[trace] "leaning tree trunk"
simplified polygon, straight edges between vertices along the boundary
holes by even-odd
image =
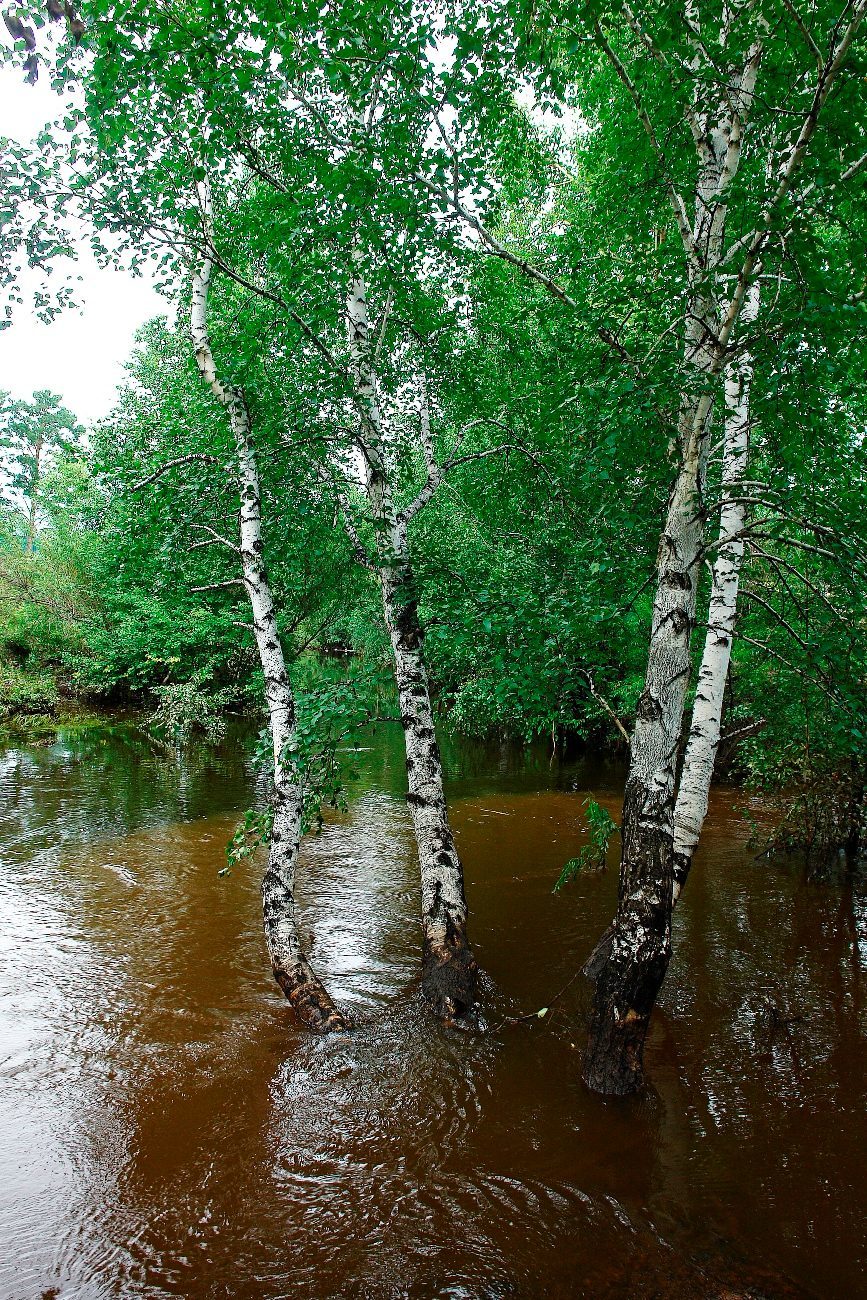
[[[684,340],[683,383],[679,416],[679,469],[669,503],[657,561],[657,580],[645,684],[637,705],[621,827],[622,850],[617,911],[610,940],[602,936],[583,1074],[589,1088],[620,1096],[637,1090],[643,1083],[643,1050],[652,1012],[670,960],[673,875],[673,831],[677,756],[690,673],[690,640],[695,617],[697,579],[704,528],[703,488],[715,387],[727,340],[721,334],[716,282],[725,233],[727,194],[739,167],[743,122],[754,88],[759,56],[756,47],[719,102],[695,106],[697,165],[693,228],[684,234],[689,289]],[[737,312],[729,313],[726,329],[730,333]]]
[[[336,1006],[308,960],[298,936],[294,892],[296,867],[303,826],[303,790],[286,755],[295,727],[294,700],[278,628],[275,608],[263,558],[260,482],[253,443],[250,416],[242,391],[219,380],[207,332],[207,298],[211,267],[208,260],[193,280],[191,330],[197,364],[204,381],[227,411],[235,443],[239,506],[239,546],[245,587],[251,604],[253,628],[263,673],[273,752],[273,818],[267,866],[262,884],[264,930],[275,978],[303,1026],[317,1032],[345,1031],[350,1022]]]
[[[743,531],[746,513],[742,487],[748,464],[750,433],[750,396],[753,368],[751,355],[745,351],[725,371],[725,421],[719,543],[713,570],[707,630],[692,715],[690,732],[675,805],[672,880],[672,907],[676,904],[687,878],[707,812],[709,792],[720,735],[720,725],[737,610],[740,571],[744,550]],[[610,956],[615,930],[613,922],[600,938],[583,968],[584,974],[594,982]],[[759,303],[759,287],[757,281],[747,292],[741,318],[747,326],[756,320]]]
[[[395,506],[383,437],[382,419],[370,342],[366,284],[357,276],[350,285],[347,309],[355,404],[360,424],[359,444],[365,463],[364,483],[376,531],[376,557],[385,619],[392,648],[406,750],[407,796],[417,845],[421,879],[423,944],[422,989],[436,1013],[449,1020],[466,1014],[475,1004],[478,968],[467,938],[467,910],[461,861],[456,850],[445,797],[441,758],[436,739],[428,677],[423,654],[423,639],[405,523]]]
[[[698,515],[710,409],[710,387],[706,388],[707,410],[688,399],[681,408],[681,466],[662,542],[647,675],[638,706],[630,771],[625,791],[619,901],[610,953],[597,976],[584,1076],[589,1086],[605,1092],[627,1093],[641,1086],[643,1048],[651,1013],[669,960],[674,874],[674,762],[689,672],[689,638],[694,609],[694,581],[699,539]],[[725,362],[729,342],[772,228],[774,212],[789,193],[816,130],[820,113],[867,11],[867,0],[858,0],[845,25],[838,23],[804,116],[772,179],[771,197],[745,241],[746,252],[724,321],[713,303],[725,228],[727,192],[739,169],[744,124],[753,97],[762,41],[755,40],[741,69],[720,80],[699,33],[697,7],[687,5],[687,24],[693,36],[696,74],[694,103],[688,115],[699,157],[693,229],[686,228],[683,201],[669,181],[669,191],[686,254],[688,284],[686,373],[700,368],[701,352],[709,349],[714,357],[705,377],[709,380]],[[684,438],[683,413],[695,407],[691,439]],[[672,600],[666,589],[684,583],[689,596],[682,601]],[[683,498],[694,492],[695,510],[677,517]],[[690,336],[697,327],[707,341],[692,348]],[[609,48],[609,56],[628,85],[630,80]],[[720,96],[708,109],[704,96]]]
[[[725,370],[725,419],[720,526],[717,554],[712,569],[712,583],[707,630],[694,701],[690,729],[675,808],[674,835],[673,902],[675,905],[686,881],[707,813],[710,787],[720,738],[722,712],[737,613],[740,573],[745,547],[743,532],[747,518],[743,485],[748,465],[751,428],[750,409],[753,361],[746,349]],[[755,321],[759,306],[760,290],[756,281],[747,292],[741,318],[747,327]]]
[[[585,1082],[596,1091],[623,1095],[641,1086],[643,1049],[650,1018],[670,957],[672,878],[672,829],[676,758],[689,675],[690,632],[694,621],[696,576],[703,531],[700,495],[705,436],[698,433],[708,421],[710,396],[704,393],[693,406],[687,449],[673,493],[660,546],[657,584],[645,685],[638,702],[622,816],[622,850],[618,905],[610,948],[596,981],[584,1070]]]

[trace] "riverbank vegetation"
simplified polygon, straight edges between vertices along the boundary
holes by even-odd
[[[83,437],[72,419],[37,474],[7,412],[9,482],[2,549],[4,688],[10,704],[59,689],[104,702],[156,702],[177,734],[233,708],[266,713],[272,782],[264,920],[276,977],[307,1025],[346,1027],[302,951],[294,918],[294,863],[311,804],[332,787],[334,738],[376,716],[398,716],[405,730],[408,798],[419,853],[425,994],[447,1020],[468,1014],[477,996],[462,871],[450,827],[435,727],[607,746],[628,754],[618,914],[586,966],[597,984],[584,1076],[593,1089],[624,1094],[641,1086],[643,1041],[671,953],[671,916],[699,844],[711,779],[720,769],[772,792],[791,791],[776,847],[858,859],[865,813],[865,405],[864,4],[677,6],[415,6],[394,4],[187,6],[183,18],[145,5],[82,4],[57,40],[23,25],[10,58],[74,95],[66,116],[31,149],[8,144],[5,251],[47,271],[68,248],[64,224],[82,220],[106,261],[159,269],[168,315],[143,329],[115,410]],[[48,280],[39,310],[61,309]]]

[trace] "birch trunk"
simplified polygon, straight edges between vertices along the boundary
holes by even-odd
[[[699,674],[688,742],[675,805],[672,880],[672,906],[676,905],[688,875],[707,812],[709,792],[720,736],[721,718],[737,609],[740,571],[744,549],[745,504],[737,498],[748,466],[750,435],[750,393],[752,378],[752,359],[747,351],[725,369],[725,421],[719,543],[712,574],[712,589],[704,649]],[[585,976],[595,982],[610,955],[615,929],[613,923],[600,939],[583,968]],[[741,317],[747,326],[756,320],[759,304],[758,282],[749,288]]]
[[[609,952],[597,976],[583,1078],[593,1090],[621,1095],[635,1090],[641,1085],[643,1048],[651,1014],[670,959],[671,909],[673,869],[672,837],[675,767],[690,667],[690,635],[694,619],[697,562],[703,533],[700,494],[704,444],[693,438],[677,479],[661,542],[648,663],[644,687],[638,702],[622,816],[622,850],[618,905]]]
[[[193,277],[191,331],[197,365],[206,384],[226,410],[234,438],[239,499],[239,544],[244,584],[251,605],[254,634],[262,668],[273,753],[273,820],[267,865],[262,884],[264,930],[274,976],[303,1026],[317,1032],[346,1031],[350,1026],[311,967],[300,941],[296,922],[294,888],[303,819],[303,791],[285,755],[295,727],[295,706],[276,618],[276,612],[263,557],[260,483],[248,408],[242,391],[219,380],[207,332],[207,298],[211,268],[207,260],[200,273]]]
[[[406,524],[395,507],[383,433],[383,425],[371,346],[366,283],[356,276],[350,284],[347,306],[349,341],[355,401],[361,428],[359,443],[365,465],[364,484],[376,532],[376,560],[386,624],[391,642],[406,751],[407,795],[419,857],[423,931],[422,990],[437,1014],[448,1020],[465,1015],[475,1004],[478,968],[467,938],[467,910],[462,869],[449,822],[441,760],[436,737],[411,558],[408,546]]]
[[[671,495],[657,560],[657,580],[645,683],[637,704],[621,827],[622,851],[617,912],[607,953],[605,935],[600,943],[603,953],[596,979],[583,1075],[589,1088],[620,1096],[637,1090],[643,1083],[643,1050],[653,1008],[670,960],[673,875],[673,831],[677,756],[690,673],[690,641],[695,618],[698,567],[704,531],[703,488],[716,375],[721,362],[720,311],[715,297],[716,279],[724,242],[728,191],[739,167],[743,120],[755,83],[759,53],[754,50],[720,102],[703,105],[694,114],[697,161],[693,225],[685,238],[688,278],[682,388],[679,417],[679,469]]]
[[[712,585],[707,628],[688,739],[675,808],[674,835],[673,901],[675,905],[686,881],[708,809],[709,792],[720,738],[722,712],[737,613],[740,572],[745,548],[743,533],[747,517],[742,488],[748,465],[751,429],[750,408],[753,362],[747,350],[726,368],[724,393],[725,411],[721,508],[718,547],[712,570]],[[757,281],[749,288],[741,315],[746,327],[755,321],[759,308],[760,290]]]

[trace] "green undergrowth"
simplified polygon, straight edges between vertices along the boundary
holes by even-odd
[[[43,670],[31,671],[12,662],[0,662],[0,723],[7,723],[14,719],[19,720],[29,718],[54,717],[61,701],[55,680],[51,673]]]

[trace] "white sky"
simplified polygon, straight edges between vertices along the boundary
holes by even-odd
[[[0,331],[0,387],[18,398],[29,398],[35,389],[48,388],[61,395],[65,404],[86,426],[109,411],[114,402],[116,387],[123,377],[122,365],[131,352],[135,330],[149,318],[167,313],[168,303],[158,295],[147,277],[135,278],[126,272],[99,269],[85,243],[77,266],[69,263],[72,273],[84,277],[75,294],[83,308],[68,310],[46,326],[33,315],[26,291],[24,303],[16,307],[11,327]],[[23,142],[32,138],[45,122],[57,116],[63,101],[52,91],[44,71],[35,87],[24,84],[20,70],[4,67],[0,69],[0,133]]]

